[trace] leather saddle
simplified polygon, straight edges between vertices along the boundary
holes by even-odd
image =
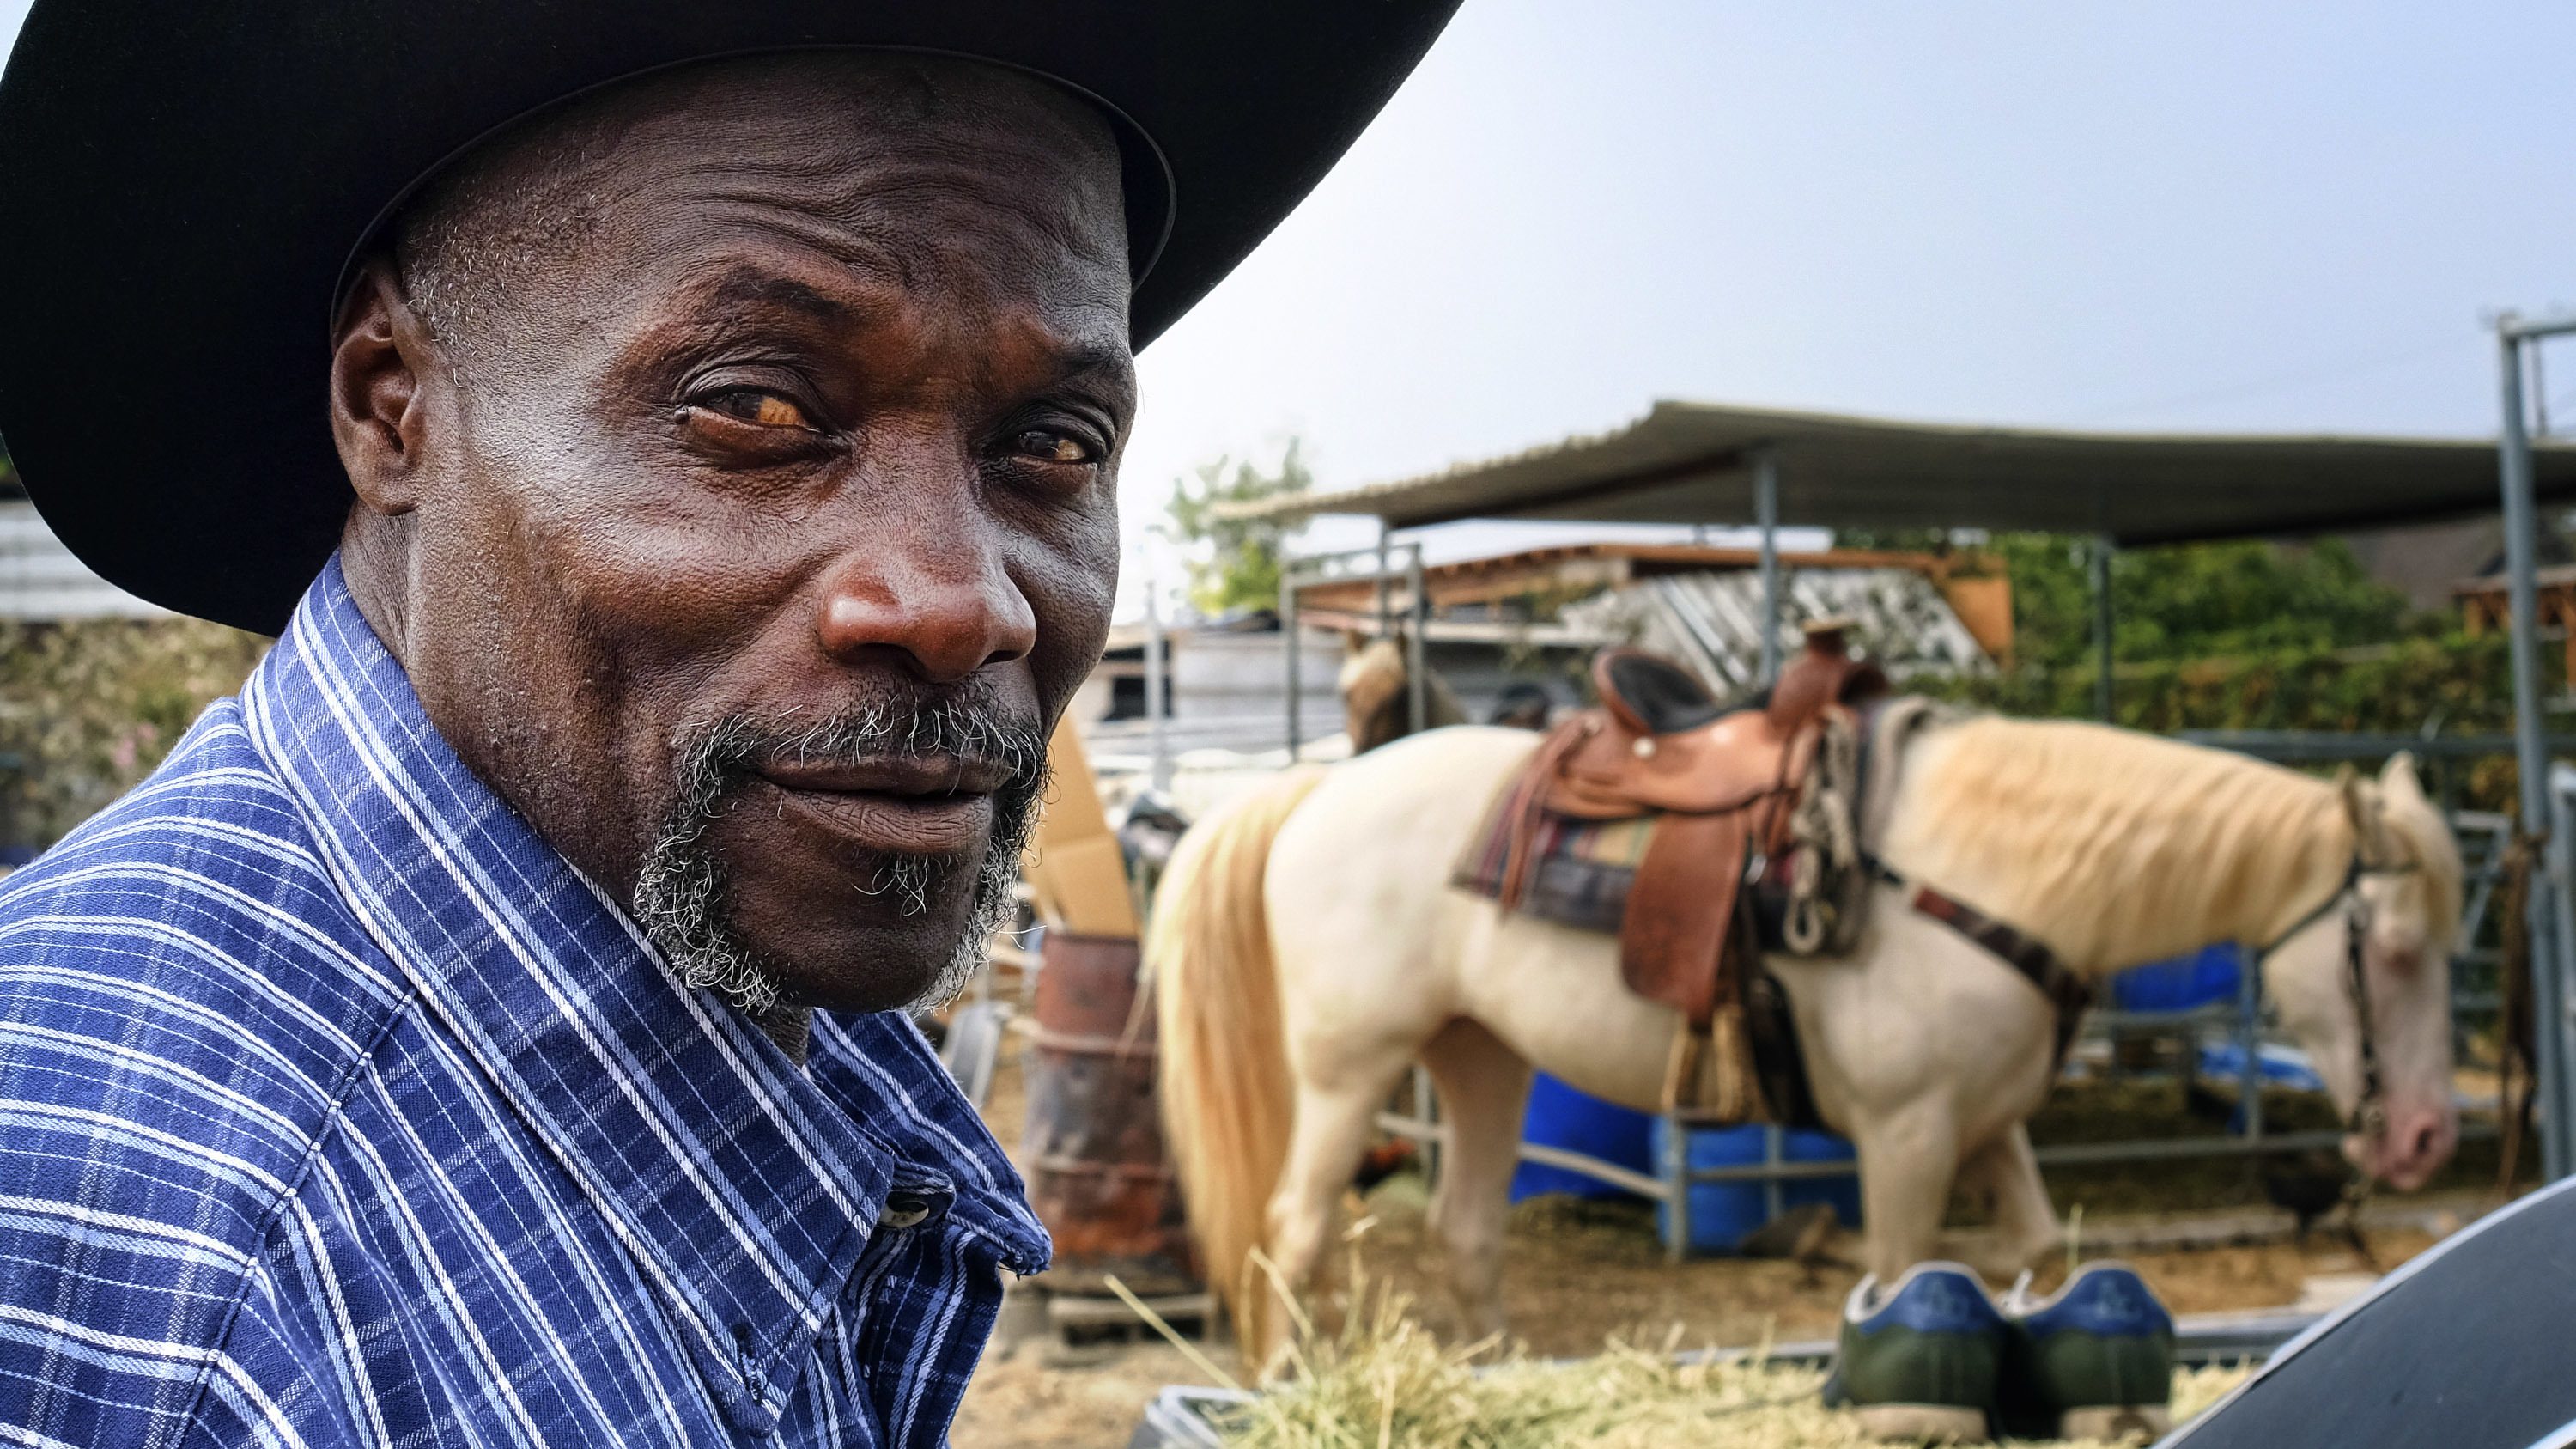
[[[1684,667],[1646,651],[1613,648],[1596,657],[1591,674],[1601,702],[1560,724],[1536,754],[1516,794],[1523,812],[1510,849],[1502,900],[1520,900],[1535,828],[1546,813],[1595,821],[1658,815],[1630,889],[1621,925],[1622,975],[1632,992],[1680,1011],[1686,1023],[1667,1076],[1668,1103],[1692,1095],[1703,1048],[1729,1017],[1728,1036],[1741,1035],[1742,961],[1758,958],[1742,888],[1788,848],[1791,819],[1829,709],[1883,695],[1890,687],[1883,670],[1849,655],[1841,619],[1808,625],[1805,647],[1769,691],[1733,708],[1724,706]]]
[[[1611,649],[1595,657],[1591,674],[1601,705],[1569,718],[1537,759],[1550,773],[1545,804],[1556,813],[1587,819],[1626,818],[1649,813],[1708,814],[1736,811],[1799,783],[1825,709],[1885,694],[1890,684],[1878,666],[1851,657],[1843,635],[1848,621],[1827,618],[1806,626],[1806,645],[1772,688],[1734,708],[1721,705],[1694,674],[1669,659],[1638,649]]]

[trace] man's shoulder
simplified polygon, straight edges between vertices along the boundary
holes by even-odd
[[[346,1085],[406,1001],[400,980],[366,937],[320,860],[309,830],[224,701],[206,714],[157,773],[24,870],[0,881],[0,1193],[11,1209],[0,1235],[0,1303],[71,1302],[153,1283],[154,1261],[192,1284],[236,1259],[246,1268],[335,1116]]]

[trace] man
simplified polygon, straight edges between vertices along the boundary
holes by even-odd
[[[40,0],[0,85],[0,178],[25,224],[0,239],[12,343],[0,365],[0,422],[39,508],[91,566],[151,599],[283,636],[240,695],[213,706],[151,780],[0,887],[0,1440],[30,1445],[939,1443],[1011,1273],[1039,1271],[1048,1249],[1008,1165],[901,1012],[952,993],[1000,904],[1041,786],[1043,739],[1101,645],[1115,578],[1114,469],[1135,409],[1130,353],[1207,288],[1312,184],[1438,32],[1444,7],[1360,0],[1293,7],[1059,3],[337,6]]]

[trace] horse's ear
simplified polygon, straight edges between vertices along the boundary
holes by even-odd
[[[2420,801],[2426,798],[2411,752],[2400,751],[2388,760],[2379,777],[2379,782],[2383,795],[2407,800]]]
[[[2385,864],[2396,852],[2394,837],[2383,815],[2380,800],[2374,798],[2375,783],[2347,766],[2339,767],[2336,778],[2346,813],[2355,831],[2356,850],[2366,864]]]

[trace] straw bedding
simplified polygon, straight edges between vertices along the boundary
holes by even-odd
[[[1380,1293],[1337,1334],[1302,1333],[1288,1380],[1240,1411],[1227,1428],[1227,1443],[1237,1449],[1665,1449],[1678,1445],[1726,1445],[1733,1449],[1840,1449],[1868,1444],[1849,1417],[1827,1411],[1817,1401],[1822,1372],[1751,1361],[1718,1362],[1674,1353],[1679,1344],[1613,1340],[1598,1357],[1576,1361],[1486,1360],[1473,1349],[1444,1348],[1408,1316],[1402,1298]],[[2214,1402],[2245,1375],[2241,1367],[2179,1371],[2173,1405],[2177,1422]]]

